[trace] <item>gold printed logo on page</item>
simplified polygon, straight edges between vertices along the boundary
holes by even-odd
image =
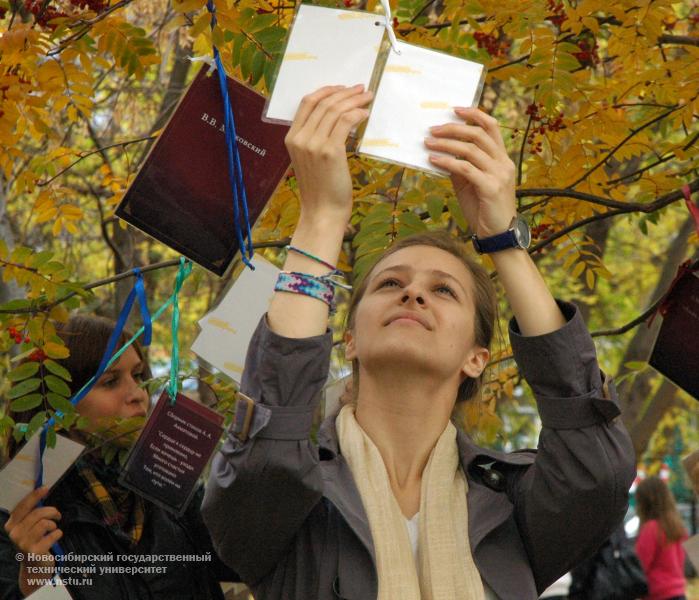
[[[313,60],[317,60],[318,58],[317,56],[306,52],[292,52],[284,55],[284,61],[294,61]]]
[[[362,146],[369,147],[399,147],[399,144],[396,143],[389,139],[384,139],[378,138],[380,139],[366,139],[362,141]]]
[[[402,73],[412,75],[418,75],[422,74],[422,72],[407,65],[389,65],[383,70],[386,72],[398,73]]]
[[[213,317],[208,318],[208,323],[215,327],[223,330],[228,331],[234,334],[237,334],[237,330],[230,325],[227,321]]]
[[[344,12],[338,15],[337,16],[339,20],[352,20],[372,18],[376,18],[376,15],[359,12],[351,12],[347,11],[349,12]]]
[[[225,368],[231,371],[241,373],[243,372],[243,366],[240,365],[236,363],[230,362],[224,362],[224,368]]]
[[[424,109],[449,109],[449,105],[447,102],[439,101],[424,101],[420,103],[420,107]]]

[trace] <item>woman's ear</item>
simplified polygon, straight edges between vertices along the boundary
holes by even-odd
[[[490,358],[490,353],[488,349],[477,346],[476,345],[468,354],[466,361],[462,367],[462,371],[467,378],[477,379],[482,373],[487,365]]]
[[[349,329],[344,332],[345,354],[345,358],[349,361],[353,361],[356,357],[356,349],[354,339],[352,332]]]

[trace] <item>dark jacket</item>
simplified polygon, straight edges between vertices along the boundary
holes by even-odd
[[[73,468],[44,501],[46,506],[55,506],[62,515],[59,525],[63,532],[60,544],[67,558],[65,565],[71,570],[85,572],[66,572],[62,576],[74,600],[223,600],[219,580],[231,580],[237,577],[217,559],[199,510],[202,493],[197,494],[182,517],[176,518],[161,508],[146,500],[143,536],[135,548],[131,548],[124,535],[105,526],[97,508],[87,501],[83,492],[84,485]],[[3,527],[9,516],[0,511],[0,600],[15,600],[23,597],[19,591],[18,580],[20,564],[15,558],[16,550]],[[130,574],[116,572],[100,574],[100,567],[125,568],[141,567],[144,573]],[[210,560],[192,560],[171,556],[151,560],[150,555],[194,555],[205,558],[210,552]],[[98,560],[70,560],[72,555],[92,555]],[[112,552],[112,559],[100,559],[98,555],[107,555]],[[129,555],[118,561],[117,555]]]
[[[374,599],[378,590],[374,551],[368,520],[351,473],[340,452],[333,418],[323,422],[316,445],[308,439],[314,408],[327,377],[332,339],[330,334],[302,339],[288,339],[272,333],[263,317],[250,345],[241,390],[256,401],[251,438],[243,443],[231,434],[214,461],[201,510],[219,555],[251,586],[257,600]],[[613,384],[600,373],[592,341],[574,305],[559,303],[569,322],[557,332],[535,337],[521,336],[514,321],[509,328],[515,358],[536,396],[543,425],[538,452],[528,451],[508,454],[476,447],[464,433],[458,435],[460,462],[469,484],[467,497],[470,546],[481,577],[500,600],[530,600],[579,561],[593,552],[623,518],[635,469],[632,443],[619,421]]]

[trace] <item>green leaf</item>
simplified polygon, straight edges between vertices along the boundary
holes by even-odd
[[[56,444],[56,434],[55,427],[49,427],[47,431],[46,444],[47,448],[54,448]]]
[[[53,392],[48,392],[46,395],[48,401],[51,406],[55,410],[65,414],[71,413],[75,411],[75,407],[68,399],[61,395]]]
[[[13,382],[19,382],[35,375],[39,369],[39,363],[34,361],[30,361],[25,363],[24,363],[12,370],[7,375],[8,379]]]
[[[434,196],[430,196],[426,201],[428,213],[430,217],[433,222],[438,223],[441,219],[442,211],[444,204],[444,202],[442,198]]]
[[[14,412],[23,412],[35,408],[41,404],[43,400],[43,394],[38,393],[23,396],[11,402],[10,409]]]
[[[25,395],[38,389],[41,384],[41,380],[38,378],[31,378],[33,379],[28,379],[21,382],[11,388],[7,396],[8,399],[13,399],[18,398]]]
[[[648,363],[644,361],[629,361],[625,363],[624,362],[624,367],[628,369],[636,371],[639,370],[646,368],[648,365]]]
[[[63,380],[59,378],[54,375],[47,375],[44,379],[45,383],[51,391],[61,395],[65,397],[69,397],[71,395],[71,391],[68,385]]]
[[[0,310],[7,312],[26,309],[31,307],[31,301],[24,299],[16,299],[8,302],[4,304],[0,305]]]
[[[67,381],[72,381],[72,378],[68,370],[56,362],[50,359],[45,359],[43,365],[48,371],[61,378]]]
[[[266,55],[262,52],[257,52],[254,56],[252,61],[251,76],[251,83],[255,84],[259,81],[263,74],[266,61]]]
[[[40,411],[31,419],[28,425],[27,432],[27,437],[30,437],[43,425],[46,420],[46,414],[44,411]]]
[[[468,229],[468,225],[463,215],[463,213],[458,202],[455,198],[450,198],[447,202],[450,214],[457,226],[465,233]]]

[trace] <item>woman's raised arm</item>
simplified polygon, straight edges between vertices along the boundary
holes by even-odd
[[[337,264],[343,237],[352,209],[352,183],[347,162],[345,146],[350,131],[369,115],[365,107],[373,96],[360,85],[347,88],[342,86],[325,87],[304,98],[286,139],[299,188],[301,208],[300,219],[292,239],[293,246],[332,265]],[[328,306],[321,301],[301,294],[275,293],[267,315],[270,328],[276,333],[285,337],[300,338],[324,334],[327,326]],[[327,275],[329,269],[321,263],[296,252],[290,252],[284,266],[285,271],[299,272],[315,276]]]
[[[497,120],[476,108],[457,108],[455,114],[465,122],[442,125],[431,129],[432,137],[426,140],[427,147],[450,155],[432,155],[432,163],[450,172],[455,192],[461,207],[474,233],[480,238],[490,237],[506,231],[516,213],[515,190],[515,167],[506,150]],[[538,270],[526,251],[514,248],[490,253],[521,332],[527,336],[542,335],[557,330],[565,324],[564,318]]]

